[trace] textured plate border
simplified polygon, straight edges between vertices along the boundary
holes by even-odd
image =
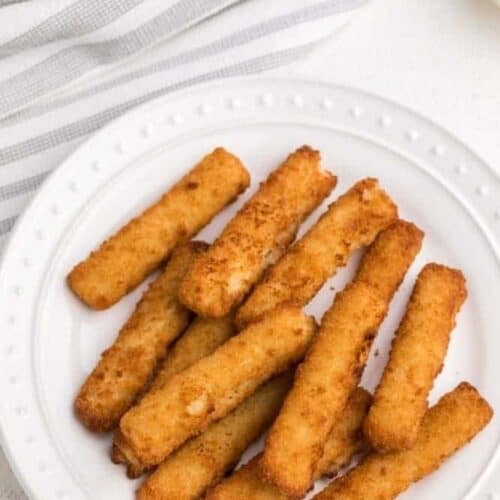
[[[30,497],[38,499],[52,498],[69,499],[83,498],[81,491],[68,475],[47,431],[38,396],[33,362],[34,336],[34,315],[47,264],[69,225],[85,207],[98,189],[125,168],[130,162],[169,142],[193,133],[236,124],[257,122],[270,123],[328,124],[368,137],[428,168],[429,172],[457,197],[481,227],[498,259],[500,238],[500,178],[469,148],[430,121],[394,103],[353,89],[300,80],[257,77],[201,86],[148,103],[118,119],[95,135],[64,162],[46,181],[16,225],[4,251],[0,273],[0,323],[3,327],[0,342],[0,432],[4,448],[15,473]],[[500,480],[492,472],[497,467],[498,453],[467,497],[497,499],[500,492]]]

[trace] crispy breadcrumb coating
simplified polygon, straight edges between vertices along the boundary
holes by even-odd
[[[231,309],[242,301],[249,290],[259,279],[267,267],[278,260],[292,241],[300,224],[323,200],[331,191],[336,183],[336,179],[332,174],[320,168],[320,153],[305,146],[290,155],[278,169],[272,172],[265,182],[261,184],[258,190],[229,223],[204,257],[196,260],[191,267],[180,288],[180,300],[187,306],[201,316],[220,317],[228,314]]]
[[[288,302],[302,307],[310,301],[329,277],[335,274],[336,270],[347,263],[349,257],[357,249],[372,242],[378,233],[397,219],[397,207],[379,185],[376,179],[367,178],[358,182],[338,198],[302,238],[296,242],[286,254],[269,270],[264,278],[255,288],[237,313],[236,322],[239,328],[280,304]]]
[[[168,347],[187,326],[191,317],[190,311],[177,300],[178,287],[189,265],[196,255],[206,250],[207,244],[200,242],[190,242],[175,250],[161,275],[152,283],[119,333],[112,346],[103,353],[96,367],[88,377],[78,394],[75,403],[76,414],[89,429],[98,432],[108,431],[117,425],[121,417],[129,408],[152,376],[158,364],[164,357]]]
[[[448,346],[451,333],[455,325],[456,316],[466,297],[466,289],[465,280],[461,272],[432,262],[424,267],[418,277],[403,319],[395,335],[389,359],[374,395],[374,401],[364,425],[365,434],[372,445],[379,451],[385,451],[411,448],[416,440],[420,424],[427,408],[427,398],[437,375],[441,370]]]
[[[371,399],[371,395],[359,386],[350,397],[341,417],[328,436],[323,453],[314,475],[315,480],[324,475],[335,474],[340,468],[346,465],[351,461],[352,457],[365,449],[366,445],[361,432],[361,424],[368,410]],[[261,453],[233,474],[214,488],[207,496],[207,500],[288,500],[292,498],[282,492],[275,486],[263,480],[260,476],[260,463]]]
[[[96,309],[105,309],[114,304],[139,284],[168,257],[175,247],[187,241],[203,227],[220,211],[250,185],[250,176],[238,158],[222,148],[218,148],[205,157],[158,201],[124,226],[84,260],[74,267],[67,277],[68,284],[75,294],[90,307]]]
[[[426,412],[413,447],[408,450],[390,452],[383,454],[372,451],[359,465],[337,480],[316,496],[315,500],[364,500],[368,499],[391,500],[410,487],[413,483],[434,472],[450,456],[465,445],[488,424],[493,415],[493,411],[489,405],[481,396],[475,388],[466,382],[462,382],[454,390],[442,397],[438,403]]]
[[[284,306],[273,311],[261,321],[253,324],[218,348],[213,354],[204,358],[171,378],[160,388],[145,395],[140,402],[123,416],[120,423],[120,432],[125,441],[138,460],[147,467],[158,464],[189,438],[200,434],[211,423],[225,416],[272,376],[284,371],[289,367],[301,360],[316,330],[315,319],[304,315],[297,307]]]

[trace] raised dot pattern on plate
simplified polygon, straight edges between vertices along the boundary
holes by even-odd
[[[329,110],[333,108],[333,102],[330,98],[326,97],[322,99],[321,104],[322,109],[327,110]]]
[[[418,140],[419,136],[419,134],[417,130],[411,129],[406,132],[406,138],[411,142],[415,142]]]
[[[478,195],[481,197],[485,197],[489,194],[489,190],[488,186],[484,185],[479,185],[476,190]]]
[[[202,103],[198,108],[198,110],[199,114],[203,116],[206,115],[210,114],[213,110],[212,106],[206,103]]]
[[[236,110],[240,108],[242,104],[240,99],[236,97],[232,97],[229,101],[229,108],[233,110]]]
[[[263,106],[267,107],[271,107],[274,103],[274,97],[273,95],[269,93],[265,93],[260,97],[260,101]]]
[[[439,144],[438,145],[434,145],[431,149],[431,153],[435,156],[443,156],[445,151],[445,147]]]
[[[363,111],[361,107],[357,105],[356,105],[352,107],[351,106],[349,113],[350,111],[351,116],[355,118],[359,118],[362,115]]]
[[[147,124],[141,128],[140,133],[143,138],[148,138],[152,135],[153,129],[152,125],[151,124]]]
[[[387,127],[391,126],[392,122],[392,118],[391,117],[387,115],[384,115],[379,118],[379,125],[383,127]]]
[[[294,95],[292,98],[292,102],[295,107],[298,108],[302,108],[304,105],[304,98],[300,95]]]
[[[179,125],[183,123],[184,121],[184,117],[180,114],[174,114],[168,118],[168,122],[172,125]]]

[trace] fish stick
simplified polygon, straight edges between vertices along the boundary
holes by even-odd
[[[207,244],[200,242],[190,242],[175,250],[161,275],[152,283],[121,330],[112,346],[103,353],[96,367],[89,376],[80,390],[75,401],[76,416],[91,430],[97,432],[105,432],[115,427],[121,417],[133,403],[154,372],[158,364],[164,357],[168,346],[186,327],[191,317],[191,312],[177,300],[177,295],[179,284],[192,260],[207,248]]]
[[[233,335],[234,331],[232,315],[217,319],[196,318],[177,341],[167,355],[151,384],[149,388],[150,392],[162,387],[171,377],[197,362],[200,359],[212,353]],[[133,454],[122,450],[126,446],[118,431],[115,439],[119,444],[114,443],[111,452],[112,462],[127,464],[127,475],[131,478],[136,478],[143,474],[146,470],[139,461],[134,460]],[[129,464],[125,455],[131,455],[133,462]]]
[[[372,399],[371,394],[361,387],[357,387],[351,394],[344,409],[343,409],[340,417],[330,432],[324,445],[322,455],[318,462],[314,476],[315,480],[323,476],[336,474],[340,468],[348,464],[353,456],[367,448],[367,445],[361,429],[362,423],[368,412]]]
[[[239,329],[250,321],[282,303],[288,302],[302,307],[311,300],[330,276],[334,275],[338,268],[345,265],[353,252],[363,246],[371,243],[379,232],[397,219],[397,207],[379,185],[376,179],[368,178],[358,182],[334,202],[318,221],[267,273],[264,279],[255,288],[237,313],[236,320]]]
[[[370,498],[384,500],[393,499],[416,482],[439,468],[443,461],[464,446],[487,425],[493,415],[493,411],[489,405],[481,396],[475,388],[466,382],[462,382],[454,390],[442,397],[438,403],[426,412],[413,447],[409,450],[395,451],[383,454],[375,451],[371,453],[356,467],[334,482],[314,498],[318,500],[365,500]]]
[[[337,294],[333,305],[323,317],[320,329],[309,350],[304,361],[297,370],[293,387],[286,398],[283,406],[267,437],[262,460],[262,470],[266,480],[274,484],[286,494],[299,497],[305,494],[312,484],[315,471],[329,433],[339,419],[350,395],[358,384],[373,340],[386,312],[386,302],[371,285],[361,281],[348,285],[342,292]]]
[[[421,248],[424,234],[419,228],[412,223],[402,220],[398,220],[380,233],[364,254],[361,261],[355,277],[356,281],[364,281],[377,288],[380,295],[385,298],[388,306],[395,292],[399,287],[409,267],[414,260]]]
[[[187,241],[211,220],[214,216],[248,187],[250,183],[250,176],[238,158],[222,148],[218,148],[205,157],[158,201],[123,227],[106,241],[85,260],[74,267],[67,277],[68,284],[74,293],[92,309],[105,309],[114,304],[139,284],[168,257],[174,247]]]
[[[436,264],[427,264],[420,273],[409,301],[406,312],[393,341],[390,357],[374,395],[374,402],[364,424],[364,431],[370,443],[379,451],[386,451],[410,448],[416,440],[419,426],[427,408],[427,398],[437,375],[441,370],[448,346],[451,333],[455,325],[456,316],[466,297],[465,279],[460,271]]]
[[[143,484],[138,491],[137,500],[154,500],[160,498],[174,498],[178,500],[195,500],[205,493],[208,488],[219,481],[227,471],[234,467],[245,450],[271,423],[278,412],[284,397],[291,385],[293,378],[293,372],[289,371],[259,388],[256,392],[225,417],[217,422],[211,424],[204,433],[189,441],[163,462]]]
[[[208,318],[196,318],[174,345],[163,362],[152,383],[151,390],[159,389],[169,379],[174,375],[182,371],[195,363],[202,358],[211,354],[234,334],[233,315],[228,315],[221,318],[214,319]]]
[[[371,399],[371,395],[362,388],[357,388],[351,396],[338,422],[329,434],[323,453],[314,475],[315,480],[326,474],[332,474],[349,463],[353,456],[364,450],[366,446],[361,432],[361,423],[368,410]],[[275,486],[262,480],[260,476],[260,463],[261,453],[248,463],[212,489],[207,496],[207,500],[236,500],[242,498],[249,500],[287,500],[291,498],[284,494]]]
[[[273,311],[261,321],[253,324],[218,348],[213,354],[202,359],[190,367],[174,376],[159,389],[145,395],[138,404],[127,412],[120,421],[120,431],[125,441],[140,462],[146,466],[158,464],[190,437],[198,435],[211,423],[225,416],[272,376],[282,372],[302,358],[316,331],[316,325],[314,319],[305,315],[296,307],[284,306]]]
[[[289,156],[281,166],[271,174],[254,195],[228,224],[212,246],[205,257],[197,259],[191,267],[181,285],[179,294],[181,302],[201,316],[220,317],[228,314],[231,308],[241,302],[246,294],[261,276],[265,269],[279,258],[293,240],[300,224],[323,200],[331,191],[336,183],[336,177],[320,167],[320,153],[305,145]]]

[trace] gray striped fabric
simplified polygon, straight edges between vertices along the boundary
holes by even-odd
[[[78,44],[59,51],[22,72],[0,83],[0,115],[7,113],[27,102],[69,82],[99,66],[115,63],[138,52],[162,39],[185,29],[200,19],[200,11],[207,16],[236,1],[234,0],[180,0],[152,19],[119,37],[101,42]]]
[[[119,2],[112,0],[83,0],[69,5],[32,28],[22,33],[0,46],[0,56],[9,55],[19,51],[41,46],[56,41],[77,37],[101,28],[124,14],[135,6],[140,4],[142,0],[123,0]]]
[[[211,72],[198,75],[185,81],[181,81],[175,84],[145,94],[132,100],[127,101],[86,118],[49,131],[12,146],[0,150],[0,166],[2,166],[53,147],[64,142],[70,141],[93,132],[111,120],[138,105],[167,93],[175,91],[193,85],[220,78],[252,74],[275,68],[283,64],[289,63],[307,54],[315,44],[309,44],[295,48],[268,54]],[[2,196],[0,191],[0,201]]]

